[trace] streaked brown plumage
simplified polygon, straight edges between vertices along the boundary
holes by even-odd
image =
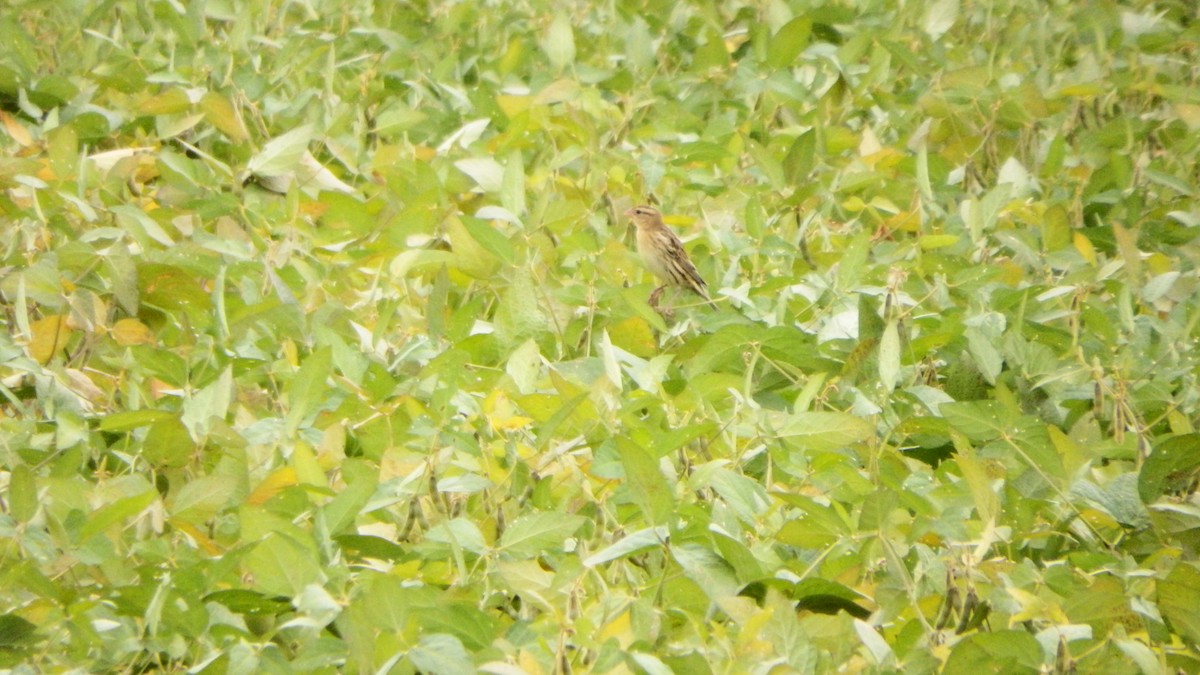
[[[639,254],[647,268],[664,283],[651,294],[651,305],[656,304],[658,297],[666,286],[675,286],[689,289],[704,298],[712,308],[716,308],[708,293],[706,284],[689,258],[679,238],[663,221],[661,213],[653,207],[642,205],[630,209],[623,214],[632,219],[636,227],[636,237]]]

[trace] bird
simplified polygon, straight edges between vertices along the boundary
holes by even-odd
[[[630,218],[636,227],[637,249],[643,262],[650,272],[665,283],[652,292],[650,299],[651,306],[657,306],[658,298],[667,286],[674,286],[688,289],[705,299],[710,307],[717,309],[707,290],[707,285],[690,259],[680,239],[664,222],[661,213],[652,206],[640,205],[627,210],[624,215]]]

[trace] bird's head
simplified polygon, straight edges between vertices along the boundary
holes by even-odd
[[[656,209],[647,205],[639,205],[628,210],[623,214],[632,219],[635,224],[639,227],[646,227],[662,224],[662,214]]]

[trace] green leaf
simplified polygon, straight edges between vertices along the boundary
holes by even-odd
[[[794,183],[798,183],[806,179],[815,167],[816,147],[816,132],[811,129],[800,134],[792,144],[783,161],[783,166],[787,179]]]
[[[1158,606],[1164,618],[1176,633],[1193,644],[1200,643],[1200,614],[1196,610],[1200,605],[1200,569],[1191,563],[1182,560],[1177,562],[1165,579],[1157,585]]]
[[[879,380],[884,389],[889,392],[895,389],[898,381],[900,368],[900,344],[899,333],[896,321],[888,321],[884,329],[879,345]]]
[[[951,426],[974,442],[985,442],[1000,437],[1015,425],[1016,419],[1008,408],[997,401],[987,400],[949,403],[944,403],[939,406],[939,411]]]
[[[812,31],[812,20],[809,16],[805,15],[793,19],[778,30],[770,40],[767,55],[767,65],[774,68],[788,67],[807,45]]]
[[[671,544],[670,549],[671,555],[680,566],[684,574],[698,585],[714,602],[737,595],[738,584],[732,568],[719,556],[709,548],[696,544],[687,544],[677,545]]]
[[[286,432],[290,437],[311,414],[323,405],[329,392],[327,381],[332,373],[332,350],[328,347],[322,347],[313,351],[303,362],[286,387],[288,410],[286,418]]]
[[[486,250],[506,264],[514,264],[516,259],[514,249],[509,239],[501,232],[487,221],[470,217],[462,219],[463,224],[473,239],[477,242]]]
[[[782,437],[787,437],[789,441],[809,450],[828,451],[840,449],[871,437],[875,432],[874,426],[865,420],[846,413],[818,411],[820,412],[800,412],[786,417],[777,432]]]
[[[501,537],[498,549],[507,555],[517,559],[535,557],[548,549],[561,550],[565,540],[576,532],[587,520],[581,516],[554,512],[536,512],[519,517],[506,529]]]
[[[19,464],[12,469],[9,477],[8,494],[8,504],[9,512],[16,521],[26,523],[36,515],[39,502],[36,478],[29,466],[24,464]]]
[[[367,535],[349,534],[343,534],[332,537],[343,550],[357,558],[373,558],[398,562],[404,559],[407,555],[406,549],[397,544],[381,537]]]
[[[712,487],[739,518],[751,526],[757,523],[758,517],[767,509],[771,502],[765,488],[755,480],[722,467],[716,467],[708,472],[706,467],[697,472],[693,484],[698,487],[706,485]]]
[[[279,596],[271,597],[254,591],[242,589],[227,589],[208,594],[203,598],[205,602],[215,602],[224,606],[234,613],[261,616],[272,616],[279,615],[292,611],[292,605],[288,598]]]
[[[272,533],[254,547],[244,560],[245,567],[253,576],[253,588],[268,595],[293,598],[299,595],[309,584],[320,583],[324,580],[324,575],[309,551],[286,536]]]
[[[155,409],[142,409],[117,412],[101,417],[98,427],[101,431],[116,432],[127,432],[137,428],[150,425],[163,419],[178,418],[175,414],[168,411]]]
[[[418,644],[409,652],[408,657],[419,671],[444,675],[473,675],[478,671],[461,641],[453,636],[445,634],[432,634],[422,636]]]
[[[248,162],[247,169],[253,175],[270,177],[288,175],[293,173],[307,149],[313,133],[313,127],[309,125],[301,125],[271,140]]]
[[[673,494],[654,454],[625,437],[615,439],[625,475],[624,483],[629,493],[629,497],[640,509],[647,523],[654,525],[666,523],[671,517],[674,505]]]
[[[182,408],[181,421],[188,429],[194,439],[203,439],[207,434],[214,418],[223,420],[228,413],[233,398],[233,376],[231,367],[226,367],[215,380],[186,399]]]
[[[632,554],[649,548],[660,547],[666,543],[669,537],[669,530],[665,525],[636,531],[624,537],[607,547],[590,556],[583,561],[584,566],[594,567]]]
[[[525,178],[525,167],[522,153],[518,150],[514,150],[509,154],[505,163],[500,194],[502,205],[511,212],[519,217],[523,216],[526,211]]]
[[[1040,671],[1043,661],[1041,647],[1035,637],[1023,630],[1000,630],[1000,631],[976,633],[965,638],[955,645],[945,663],[944,672],[965,673],[979,672],[1034,675]]]
[[[163,416],[155,415],[156,419],[150,426],[142,442],[142,457],[156,467],[176,468],[186,466],[193,457],[196,446],[188,429],[177,415],[163,412]],[[161,411],[147,411],[157,413]]]
[[[80,530],[79,541],[85,542],[93,536],[140,514],[158,499],[158,493],[147,485],[146,490],[137,494],[119,499],[100,508],[89,514],[88,520]]]
[[[337,534],[353,526],[362,509],[366,506],[374,495],[378,484],[378,471],[361,460],[345,459],[341,467],[346,487],[339,492],[336,497],[322,508],[325,519],[325,526],[330,533]]]
[[[1153,450],[1142,465],[1138,480],[1138,493],[1144,503],[1149,504],[1155,501],[1164,494],[1185,492],[1195,484],[1197,475],[1200,474],[1200,434],[1192,433],[1166,438],[1161,442],[1155,442]]]
[[[237,485],[226,477],[217,475],[208,475],[189,481],[171,495],[168,501],[168,511],[172,517],[198,525],[202,525],[226,507],[231,506],[237,493]]]
[[[564,12],[558,12],[548,29],[542,46],[552,66],[557,70],[561,70],[573,64],[576,54],[576,50],[573,30],[569,16]]]
[[[22,617],[15,614],[0,615],[0,647],[7,648],[13,648],[28,640],[34,636],[37,627],[32,623]]]
[[[441,603],[430,609],[435,611],[425,611],[420,613],[420,624],[425,633],[444,633],[452,635],[462,642],[466,648],[475,651],[485,649],[497,639],[497,620],[471,603],[465,602]]]
[[[805,512],[801,516],[793,518],[783,525],[775,536],[780,543],[803,548],[820,549],[828,547],[851,534],[851,527],[832,507],[823,505],[809,498],[799,495],[774,493],[775,496],[794,506],[801,508]]]

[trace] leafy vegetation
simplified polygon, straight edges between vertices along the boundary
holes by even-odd
[[[0,211],[2,223],[0,370],[0,663],[29,671],[404,672],[1180,672],[1200,672],[1198,269],[1200,222],[1200,19],[1192,2],[865,2],[349,3],[315,0],[276,3],[17,0],[0,15]],[[664,208],[720,302],[713,312],[685,293],[664,295],[665,317],[646,304],[653,284],[638,262],[622,211],[650,197]]]

